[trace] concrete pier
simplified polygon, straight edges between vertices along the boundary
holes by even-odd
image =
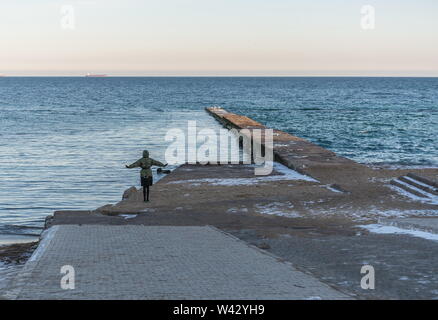
[[[382,218],[432,216],[438,214],[438,206],[431,202],[413,199],[391,186],[390,180],[403,176],[427,177],[428,181],[437,181],[438,169],[374,169],[337,155],[306,140],[275,129],[273,151],[276,159],[272,173],[266,176],[255,176],[253,165],[216,165],[184,164],[156,183],[151,190],[151,203],[142,202],[142,192],[134,187],[127,188],[120,202],[85,211],[58,211],[47,219],[45,236],[38,249],[9,290],[1,293],[5,298],[32,299],[66,298],[91,299],[345,299],[350,297],[369,298],[436,298],[438,246],[434,242],[402,235],[375,235],[360,228],[359,224],[377,223]],[[264,125],[246,117],[230,113],[220,108],[208,108],[208,112],[229,129],[267,129]],[[374,265],[379,276],[379,288],[365,291],[359,287],[360,267],[364,263]],[[72,265],[77,272],[77,289],[66,292],[59,287],[61,264]],[[399,281],[408,272],[410,282]],[[411,220],[418,226],[421,220]]]
[[[375,179],[379,176],[375,171],[368,167],[346,158],[304,139],[279,130],[273,129],[273,153],[275,161],[281,163],[289,168],[312,177],[324,184],[327,184],[333,188],[346,193],[363,194],[376,199],[388,193],[387,186],[382,187],[375,183]],[[239,130],[246,129],[251,130],[256,129],[265,130],[267,127],[245,116],[235,114],[231,113],[220,107],[210,107],[205,110],[227,128],[234,128]],[[263,141],[255,141],[255,142],[263,145]]]
[[[363,171],[368,171],[368,168],[344,157],[338,155],[331,151],[316,145],[304,139],[300,138],[279,130],[273,129],[273,149],[275,160],[294,170],[311,176],[320,181],[333,183],[344,182],[345,175],[350,177],[357,175]],[[210,107],[205,110],[227,128],[244,129],[268,129],[265,126],[245,116],[233,114],[222,108],[214,107]]]

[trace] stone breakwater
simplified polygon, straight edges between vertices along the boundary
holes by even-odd
[[[328,170],[337,172],[338,180],[340,179],[339,175],[344,176],[347,171],[368,171],[368,168],[344,157],[342,157],[331,151],[314,144],[304,139],[273,128],[273,147],[274,159],[279,162],[292,169],[304,174],[309,175],[319,180],[325,180]],[[250,130],[255,129],[263,130],[269,128],[247,117],[231,113],[222,108],[216,107],[210,107],[205,110],[216,119],[224,126],[230,129],[237,129],[239,130],[246,129]],[[263,144],[263,140],[258,142]]]
[[[25,277],[31,281],[15,282],[10,298],[69,298],[67,293],[57,290],[60,263],[75,260],[80,274],[95,275],[98,270],[115,270],[104,276],[116,282],[95,284],[93,277],[81,284],[87,290],[74,292],[75,298],[85,299],[106,292],[101,298],[172,298],[177,280],[173,276],[176,269],[189,270],[206,267],[195,263],[200,257],[192,257],[187,264],[181,264],[174,252],[180,252],[181,239],[172,235],[192,236],[194,226],[212,226],[228,232],[292,262],[299,261],[315,272],[317,278],[331,279],[330,285],[356,291],[359,273],[358,263],[370,261],[369,250],[373,248],[378,266],[389,266],[389,270],[380,270],[383,280],[405,275],[406,265],[417,270],[410,276],[420,278],[435,274],[433,256],[429,254],[426,261],[418,260],[417,252],[435,252],[432,244],[408,239],[400,244],[398,239],[370,235],[355,226],[359,223],[376,223],[380,217],[437,214],[437,205],[408,198],[390,185],[391,179],[413,173],[436,181],[438,169],[406,170],[373,169],[337,155],[308,141],[274,129],[273,152],[277,161],[268,176],[254,176],[254,166],[246,164],[222,164],[218,165],[184,164],[157,182],[151,190],[151,202],[143,203],[141,191],[134,186],[126,190],[121,201],[88,211],[57,211],[46,220],[46,229],[57,231],[42,243],[18,279]],[[187,291],[182,290],[178,298],[218,297],[217,285],[234,282],[233,278],[211,279],[211,272],[206,268],[200,284]],[[220,108],[208,108],[207,111],[228,128],[243,129],[267,129],[263,125],[246,117],[230,113]],[[126,287],[122,284],[132,278],[112,274],[125,269],[134,274],[148,275],[168,267],[169,272],[161,273],[160,284],[165,283],[167,289],[163,291],[157,287],[148,288],[151,279],[145,278],[140,286]],[[344,296],[309,278],[309,282],[284,297],[308,298],[305,288],[316,290],[311,294],[330,299]],[[206,246],[206,254],[214,258],[214,250],[220,247],[223,252],[220,261],[230,261],[226,267],[240,269],[242,261],[234,258],[240,254],[227,251],[226,238],[220,237]],[[368,293],[372,296],[399,297],[404,283],[396,281],[386,285],[387,291]],[[226,291],[230,298],[254,297],[252,289],[237,286]],[[166,255],[153,266],[145,264],[146,257],[139,260],[138,256],[149,257],[151,245]],[[206,237],[217,234],[210,230],[203,234],[183,250],[205,245]],[[393,257],[390,253],[399,252],[408,244],[415,247],[411,254],[404,252],[401,257]],[[260,298],[272,298],[277,286],[267,288]],[[284,265],[275,264],[268,268],[261,264],[268,274]],[[289,274],[289,281],[298,281],[304,274]],[[124,290],[121,296],[110,295],[114,288]],[[257,282],[262,285],[266,275],[259,273]],[[41,289],[40,281],[51,281],[49,286]],[[268,282],[283,281],[280,277],[275,276]],[[242,288],[251,294],[242,297]],[[241,246],[243,253],[254,253]],[[56,258],[65,253],[63,262]],[[110,269],[105,261],[112,258]],[[258,254],[254,261],[263,261]],[[182,275],[190,280],[191,274]],[[316,256],[308,260],[313,251]],[[344,269],[338,267],[341,262]]]

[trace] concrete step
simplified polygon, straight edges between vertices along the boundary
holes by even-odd
[[[406,176],[402,176],[397,179],[408,184],[424,191],[432,195],[433,194],[438,195],[438,192],[436,188],[427,184],[421,182],[413,178]]]
[[[416,196],[427,199],[429,197],[423,193],[419,190],[413,186],[408,185],[405,183],[397,179],[394,179],[390,181],[390,185],[391,184],[399,188]]]
[[[408,173],[407,176],[422,183],[432,187],[436,190],[438,190],[438,182],[434,181],[431,180],[413,173]]]

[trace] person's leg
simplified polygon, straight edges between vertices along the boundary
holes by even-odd
[[[145,203],[146,201],[146,187],[148,190],[148,195],[149,193],[149,187],[143,186],[143,196]]]
[[[147,201],[149,201],[149,186],[147,186]]]

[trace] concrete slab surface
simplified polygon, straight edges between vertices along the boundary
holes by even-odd
[[[234,237],[211,227],[191,227],[126,225],[122,226],[98,225],[59,225],[47,229],[39,246],[7,292],[3,297],[11,299],[349,299],[350,297],[330,287],[312,276],[295,269],[288,263],[248,245]],[[75,289],[62,289],[60,283],[63,276],[60,269],[65,265],[73,266],[75,273]]]

